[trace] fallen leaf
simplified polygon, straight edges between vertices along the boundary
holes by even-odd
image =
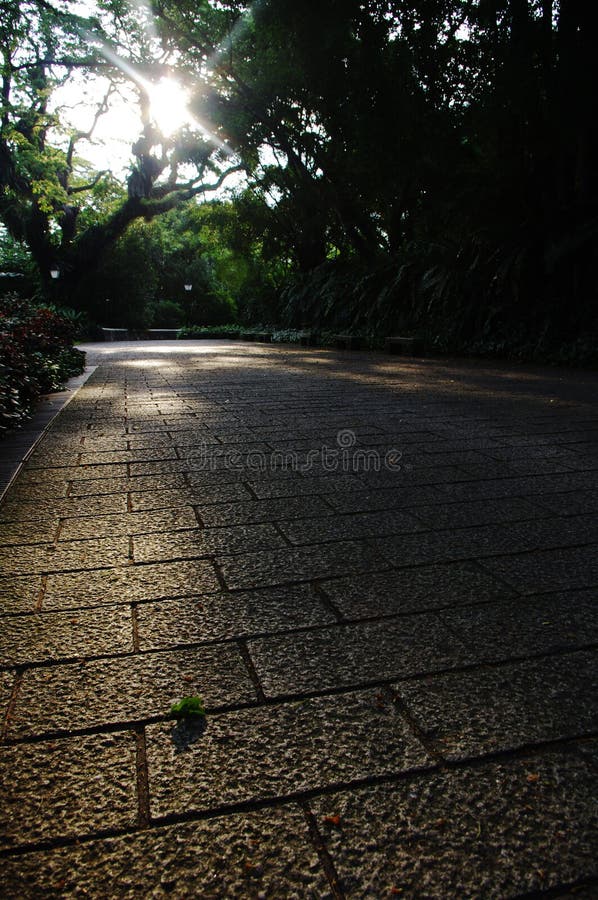
[[[540,779],[540,775],[537,773],[528,773],[527,777],[527,781],[530,783],[537,783]]]
[[[340,826],[341,819],[339,815],[323,815],[323,821],[336,827]]]

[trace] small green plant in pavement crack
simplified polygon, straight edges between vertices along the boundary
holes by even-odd
[[[171,716],[179,720],[194,720],[205,716],[205,706],[202,698],[198,696],[188,696],[173,704],[170,711]]]

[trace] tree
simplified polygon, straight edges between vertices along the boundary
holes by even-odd
[[[152,86],[170,70],[176,52],[168,36],[144,32],[136,15],[118,0],[97,0],[95,16],[83,17],[70,11],[68,2],[59,7],[46,0],[0,0],[1,99],[0,124],[0,218],[14,239],[26,242],[39,269],[43,285],[49,289],[51,268],[57,266],[61,269],[61,292],[73,299],[81,278],[102,259],[102,255],[136,218],[148,220],[193,197],[219,187],[232,169],[242,168],[232,164],[222,141],[190,127],[178,134],[176,140],[165,137],[152,120],[151,104]],[[126,83],[137,92],[143,124],[142,132],[132,149],[134,162],[123,192],[102,215],[90,216],[112,176],[107,172],[92,172],[77,158],[80,142],[91,139],[114,94]],[[77,75],[89,79],[102,77],[107,87],[85,131],[67,131],[52,104],[53,91]]]

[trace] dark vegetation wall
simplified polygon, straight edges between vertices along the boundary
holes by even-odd
[[[13,78],[30,105],[5,112],[1,135],[0,215],[5,225],[0,268],[23,271],[37,293],[84,311],[92,324],[133,327],[269,322],[281,327],[353,330],[373,337],[401,332],[422,334],[432,349],[578,363],[598,363],[598,127],[594,94],[598,78],[598,5],[580,0],[354,0],[264,0],[258,3],[166,1],[153,5],[156,32],[163,47],[176,47],[178,75],[194,88],[193,108],[236,153],[233,159],[183,130],[168,143],[146,125],[134,159],[135,182],[109,174],[77,176],[72,157],[48,154],[50,131],[44,120],[43,91],[51,88],[52,67],[12,68],[4,34],[4,82]],[[94,63],[79,29],[34,1],[8,4],[16,18],[33,9],[54,35],[53,53],[60,54],[59,32],[92,71]],[[205,182],[218,182],[227,166],[243,173],[235,191],[227,197],[206,193]],[[180,181],[181,164],[197,166],[198,181]],[[47,273],[53,259],[62,264],[59,285],[52,284]],[[108,4],[124,19],[133,14],[126,3]],[[41,29],[39,60],[51,52]],[[142,197],[131,191],[147,175]],[[209,80],[200,75],[216,58]]]

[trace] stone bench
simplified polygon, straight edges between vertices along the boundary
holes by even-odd
[[[357,350],[361,348],[363,344],[363,338],[359,336],[347,334],[337,334],[339,335],[334,335],[332,339],[336,349]]]
[[[129,330],[125,328],[113,328],[101,327],[102,337],[104,341],[123,341],[131,339],[131,336]]]
[[[175,328],[155,328],[146,330],[146,335],[147,339],[167,340],[172,339],[176,339],[179,329]]]
[[[423,348],[422,339],[414,337],[390,336],[385,339],[385,352],[390,353],[409,354],[413,354],[421,352]]]
[[[270,343],[272,342],[272,332],[244,332],[240,335],[242,340]]]

